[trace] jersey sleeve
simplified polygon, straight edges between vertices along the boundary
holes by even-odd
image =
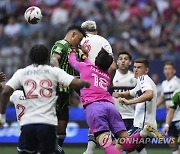
[[[172,98],[170,107],[176,109],[177,109],[178,105],[180,105],[180,91],[178,92],[176,92],[173,96]]]
[[[112,48],[108,41],[105,39],[104,38],[103,47],[109,54],[113,55],[112,50]]]
[[[153,92],[153,86],[152,88],[151,84],[147,78],[147,76],[143,76],[145,75],[138,77],[139,83],[140,83],[140,87],[142,92],[143,93],[148,90],[152,90]]]
[[[58,55],[62,54],[64,46],[64,45],[60,43],[56,43],[53,47],[51,52],[52,54],[55,53],[60,54]]]
[[[22,70],[22,69],[18,70],[17,70],[12,77],[6,84],[7,85],[14,89],[15,90],[21,88],[22,84],[21,84]]]
[[[131,96],[135,97],[137,92],[138,87],[138,83],[136,86],[137,87],[132,88],[134,89],[129,90]]]
[[[67,73],[63,70],[59,68],[55,67],[52,69],[54,69],[58,82],[62,84],[63,86],[68,87],[74,78],[75,77]]]

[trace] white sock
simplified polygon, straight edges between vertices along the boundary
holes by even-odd
[[[144,129],[140,131],[140,136],[144,138],[148,136],[148,132]]]
[[[96,143],[92,141],[88,141],[88,145],[86,150],[85,153],[86,154],[93,154],[96,146]]]
[[[176,151],[172,151],[172,154],[178,154],[178,150],[174,150]]]
[[[139,154],[147,154],[147,152],[145,148],[144,148],[139,152],[137,153]]]

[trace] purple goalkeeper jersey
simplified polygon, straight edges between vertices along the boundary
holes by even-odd
[[[80,62],[76,60],[76,54],[72,52],[69,57],[69,62],[72,67],[80,73],[80,78],[83,80],[89,81],[90,83],[90,87],[81,89],[80,94],[81,99],[84,107],[91,103],[95,102],[96,101],[105,100],[109,102],[114,103],[112,96],[109,94],[108,89],[110,85],[110,81],[111,79],[110,74],[106,71],[101,70],[87,59],[86,58],[84,62]]]

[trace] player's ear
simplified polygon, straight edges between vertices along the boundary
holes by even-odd
[[[149,72],[149,68],[146,68],[146,72],[145,70],[146,74]]]
[[[131,66],[132,62],[130,60],[129,66]]]

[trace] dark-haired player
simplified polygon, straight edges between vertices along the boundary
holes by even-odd
[[[71,53],[69,58],[69,62],[80,74],[80,79],[87,80],[90,82],[90,87],[81,89],[80,94],[83,105],[85,112],[87,123],[91,130],[94,134],[96,140],[100,145],[103,149],[106,154],[121,154],[121,148],[127,151],[132,151],[137,147],[137,143],[131,142],[127,142],[119,144],[116,144],[116,147],[113,145],[110,133],[110,130],[114,134],[116,138],[124,137],[125,139],[130,140],[123,121],[119,113],[114,105],[113,99],[108,90],[111,84],[111,76],[108,70],[113,61],[113,57],[107,52],[102,48],[95,59],[95,64],[91,63],[87,58],[82,62],[77,62],[75,53]],[[144,129],[139,133],[132,135],[132,138],[140,139],[141,137],[145,137],[148,135],[152,136],[152,134],[156,137],[162,137],[162,135],[156,130],[151,127],[146,125]],[[151,134],[150,129],[153,133]]]
[[[180,87],[180,79],[175,75],[176,73],[176,67],[174,63],[170,61],[169,61],[165,63],[164,68],[164,73],[166,80],[165,79],[162,83],[161,93],[161,97],[160,97],[157,102],[157,106],[158,106],[164,102],[168,113],[169,108],[171,105],[171,99],[174,92],[174,91]],[[175,122],[179,120],[180,112],[179,110],[176,110],[173,117],[172,122],[169,128],[168,134],[170,137],[171,138],[176,138],[176,140],[174,141],[177,141],[177,137],[176,128]],[[169,145],[172,151],[172,154],[177,154],[178,152],[178,144],[177,142],[171,142]]]
[[[127,91],[133,89],[136,85],[136,80],[133,73],[129,70],[131,63],[131,58],[132,60],[131,54],[125,51],[121,51],[123,52],[119,52],[118,55],[117,64],[118,68],[116,71],[116,73],[113,79],[113,86],[110,90],[111,94],[113,92],[122,92]],[[121,113],[123,121],[124,121],[127,130],[128,130],[133,126],[134,112],[134,105],[123,105],[120,103],[119,102],[117,98],[114,98],[115,104],[115,105],[120,113]]]
[[[26,97],[26,107],[21,106],[22,111],[21,116],[21,134],[19,140],[18,146],[18,150],[19,154],[33,154],[37,153],[46,154],[51,154],[55,153],[56,133],[57,122],[58,123],[55,109],[55,105],[57,100],[56,91],[58,83],[61,83],[65,86],[69,86],[72,88],[78,88],[89,87],[89,83],[75,78],[67,73],[61,69],[56,67],[52,67],[48,65],[49,61],[49,52],[47,48],[43,45],[35,45],[30,49],[29,57],[31,61],[31,65],[24,68],[16,71],[13,76],[6,84],[2,92],[0,99],[0,127],[2,127],[5,122],[5,111],[9,98],[14,91],[23,87],[24,92]]]
[[[147,75],[149,71],[149,63],[147,59],[141,58],[139,58],[135,60],[133,69],[135,78],[137,79],[137,85],[132,89],[130,91],[113,93],[113,96],[118,98],[119,96],[120,98],[119,102],[124,104],[127,105],[131,105],[135,104],[135,113],[133,127],[128,131],[130,135],[140,131],[144,128],[146,124],[149,124],[156,128],[157,128],[156,117],[156,109],[157,93],[156,86],[152,79]],[[136,151],[146,153],[145,148],[144,150],[145,145],[141,145]],[[127,99],[125,98],[135,97],[135,99]]]
[[[74,69],[69,65],[68,60],[69,53],[72,51],[72,48],[77,48],[79,45],[81,41],[86,35],[84,31],[81,27],[76,25],[73,25],[69,27],[65,36],[64,39],[57,41],[54,45],[51,50],[50,60],[50,64],[53,66],[59,67],[68,73],[72,75],[76,75],[74,73]],[[58,139],[58,149],[59,153],[63,154],[64,152],[62,148],[63,143],[66,136],[66,129],[69,118],[69,97],[73,90],[68,87],[63,87],[61,84],[59,87],[59,91],[57,103],[57,107],[58,127],[57,131]]]

